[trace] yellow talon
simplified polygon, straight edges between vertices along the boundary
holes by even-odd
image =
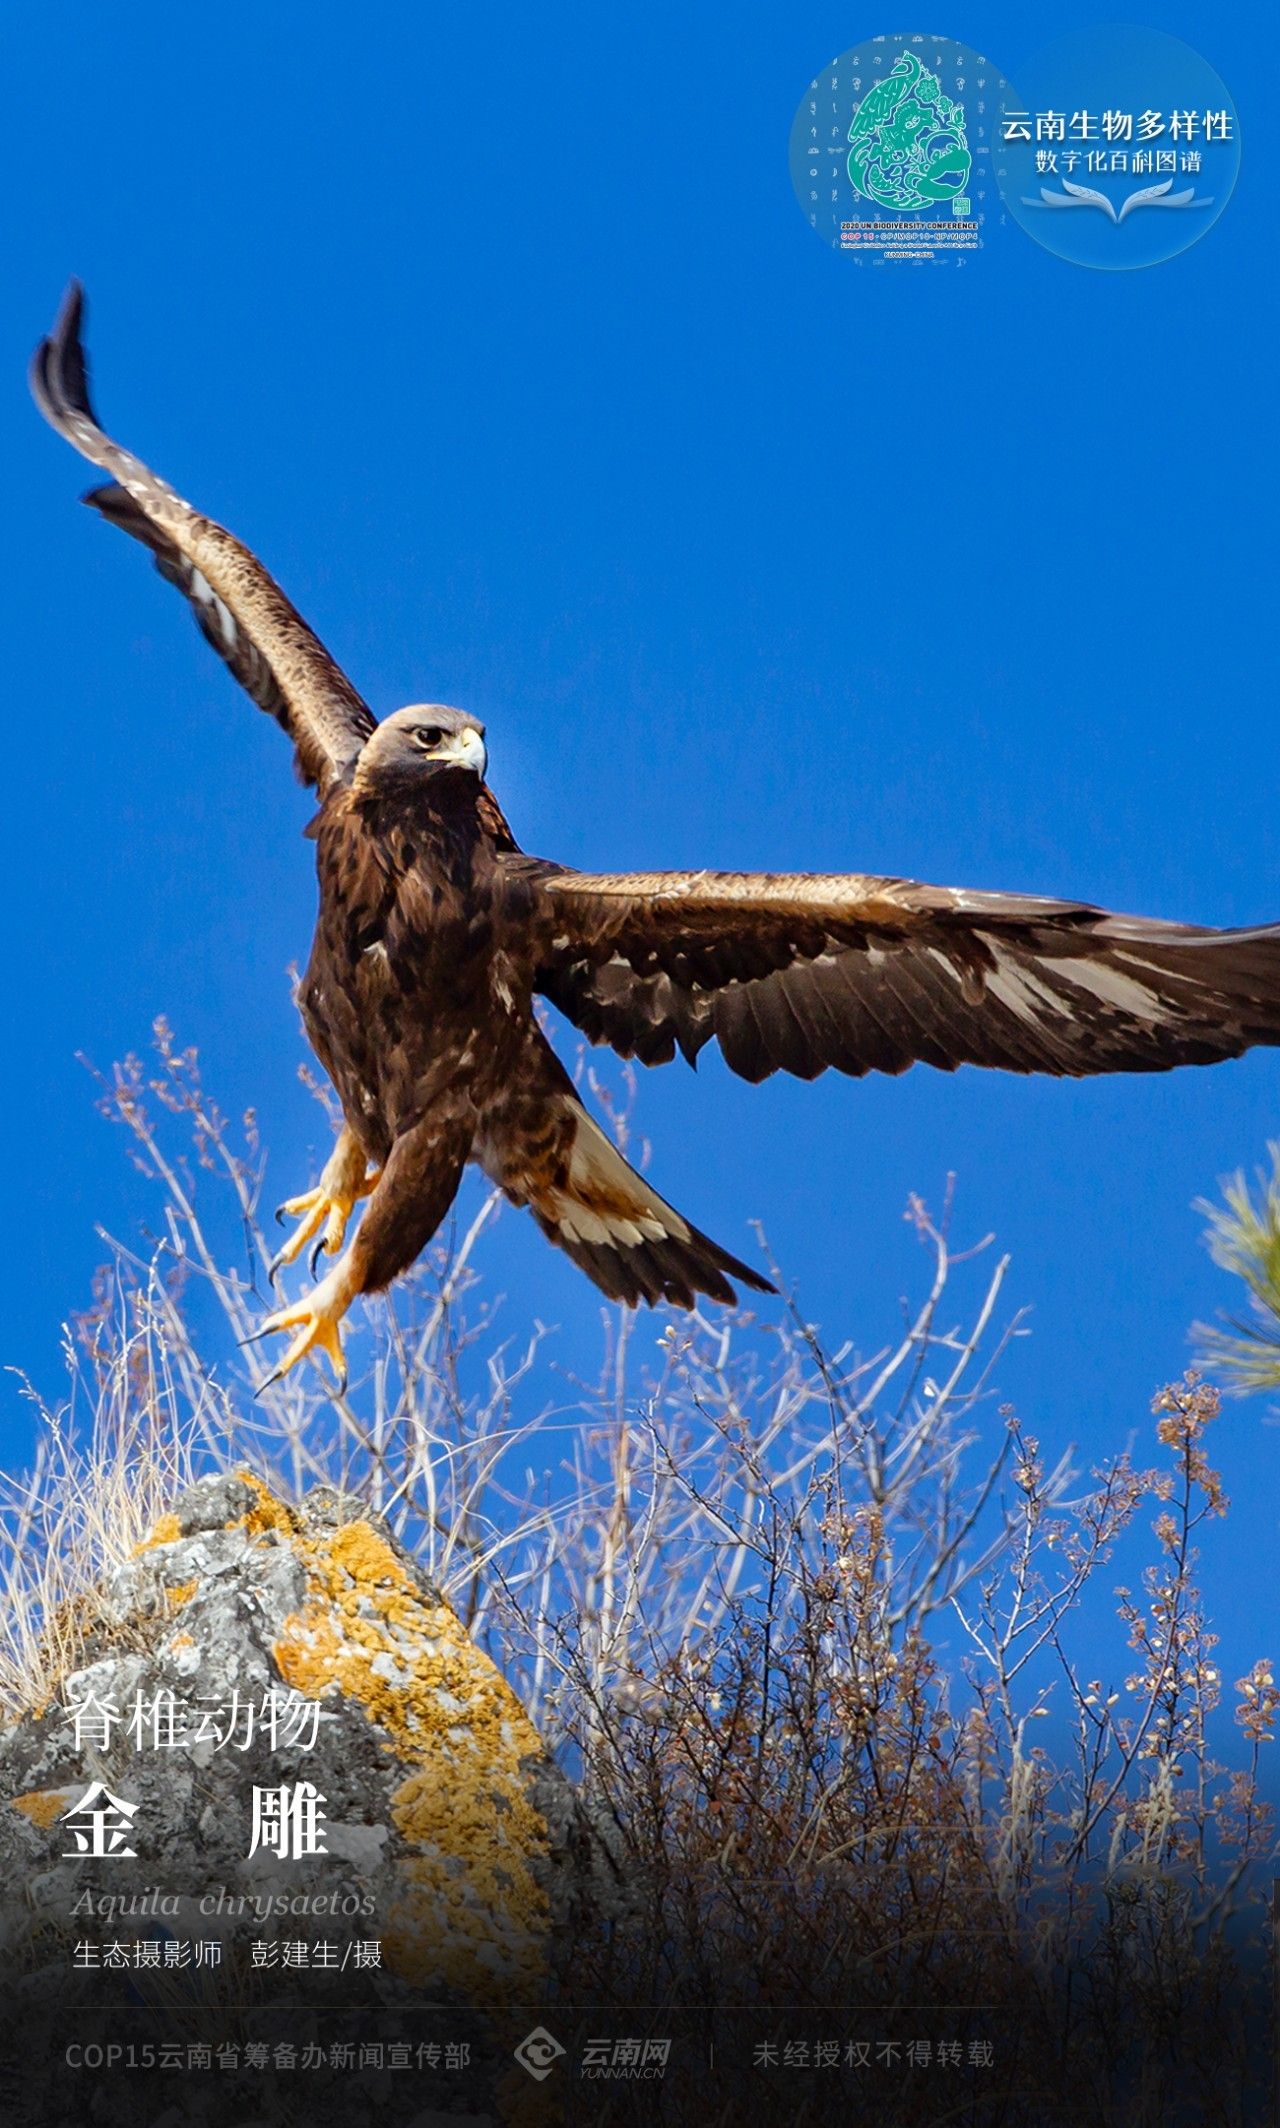
[[[358,1190],[354,1194],[336,1197],[329,1204],[323,1240],[324,1254],[337,1255],[343,1247],[348,1222],[356,1203],[372,1193],[380,1178],[381,1169],[364,1178]]]
[[[330,1201],[323,1189],[316,1189],[285,1201],[280,1208],[280,1216],[297,1219],[301,1222],[272,1260],[270,1274],[273,1278],[277,1270],[295,1261],[325,1219],[330,1209]]]
[[[321,1252],[336,1256],[344,1244],[347,1226],[356,1204],[376,1187],[380,1171],[365,1175],[365,1153],[351,1132],[344,1128],[315,1188],[283,1202],[276,1217],[296,1218],[300,1223],[273,1258],[267,1275],[273,1282],[281,1269],[297,1260],[310,1241],[323,1229],[322,1237],[311,1254],[313,1265]]]
[[[276,1382],[310,1351],[322,1351],[328,1359],[340,1391],[346,1387],[347,1367],[338,1326],[357,1290],[346,1257],[306,1297],[271,1314],[247,1342],[256,1342],[263,1337],[289,1330],[297,1331],[275,1370],[261,1386],[265,1388]]]

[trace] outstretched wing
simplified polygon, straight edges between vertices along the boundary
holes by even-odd
[[[254,701],[280,723],[294,743],[299,774],[324,796],[334,783],[343,781],[375,724],[374,715],[254,554],[220,526],[196,512],[171,487],[102,432],[92,408],[81,331],[85,304],[79,284],[72,282],[53,332],[37,349],[31,365],[31,388],[44,417],[81,455],[113,476],[111,484],[93,490],[83,499],[151,550],[161,574],[186,594],[201,630]]]
[[[537,988],[590,1038],[649,1063],[664,1062],[679,1048],[690,1062],[715,1037],[731,1070],[754,1082],[779,1069],[810,1079],[823,1070],[900,1072],[917,1059],[950,1071],[965,1062],[1009,1070],[1075,1076],[1213,1062],[1280,1039],[1280,925],[1224,932],[1111,914],[1079,903],[933,887],[880,877],[701,873],[586,875],[514,857],[506,862],[513,890],[531,899]]]

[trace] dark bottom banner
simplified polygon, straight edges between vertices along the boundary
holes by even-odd
[[[426,2128],[645,2123],[744,2124],[825,2123],[978,2124],[1223,2123],[1273,2121],[1270,2035],[1258,2002],[1223,2003],[1217,2032],[1171,2020],[1162,2032],[1147,2030],[1138,2003],[1130,2029],[1095,2035],[1092,2047],[1062,2046],[1062,2003],[1005,2007],[925,2001],[877,2004],[577,2003],[564,1999],[494,2006],[414,2000],[409,1990],[276,1985],[275,1991],[202,1990],[161,1973],[120,1973],[35,2001],[21,1985],[4,1993],[0,2115],[9,2128],[54,2128],[79,2121],[104,2128],[176,2128],[187,2122],[254,2128],[260,2123]]]

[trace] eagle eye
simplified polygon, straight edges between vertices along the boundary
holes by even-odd
[[[432,749],[440,744],[444,736],[442,729],[438,727],[417,727],[414,734],[416,743],[425,749]]]

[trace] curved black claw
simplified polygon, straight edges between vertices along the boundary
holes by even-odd
[[[275,1286],[282,1271],[285,1267],[288,1248],[287,1242],[271,1260],[266,1271],[270,1285]]]
[[[275,1222],[279,1225],[284,1225],[287,1214],[287,1201],[283,1201],[275,1210],[274,1215]]]
[[[317,1279],[319,1261],[325,1247],[325,1235],[323,1229],[315,1241],[310,1251],[308,1262],[310,1276],[313,1282]]]

